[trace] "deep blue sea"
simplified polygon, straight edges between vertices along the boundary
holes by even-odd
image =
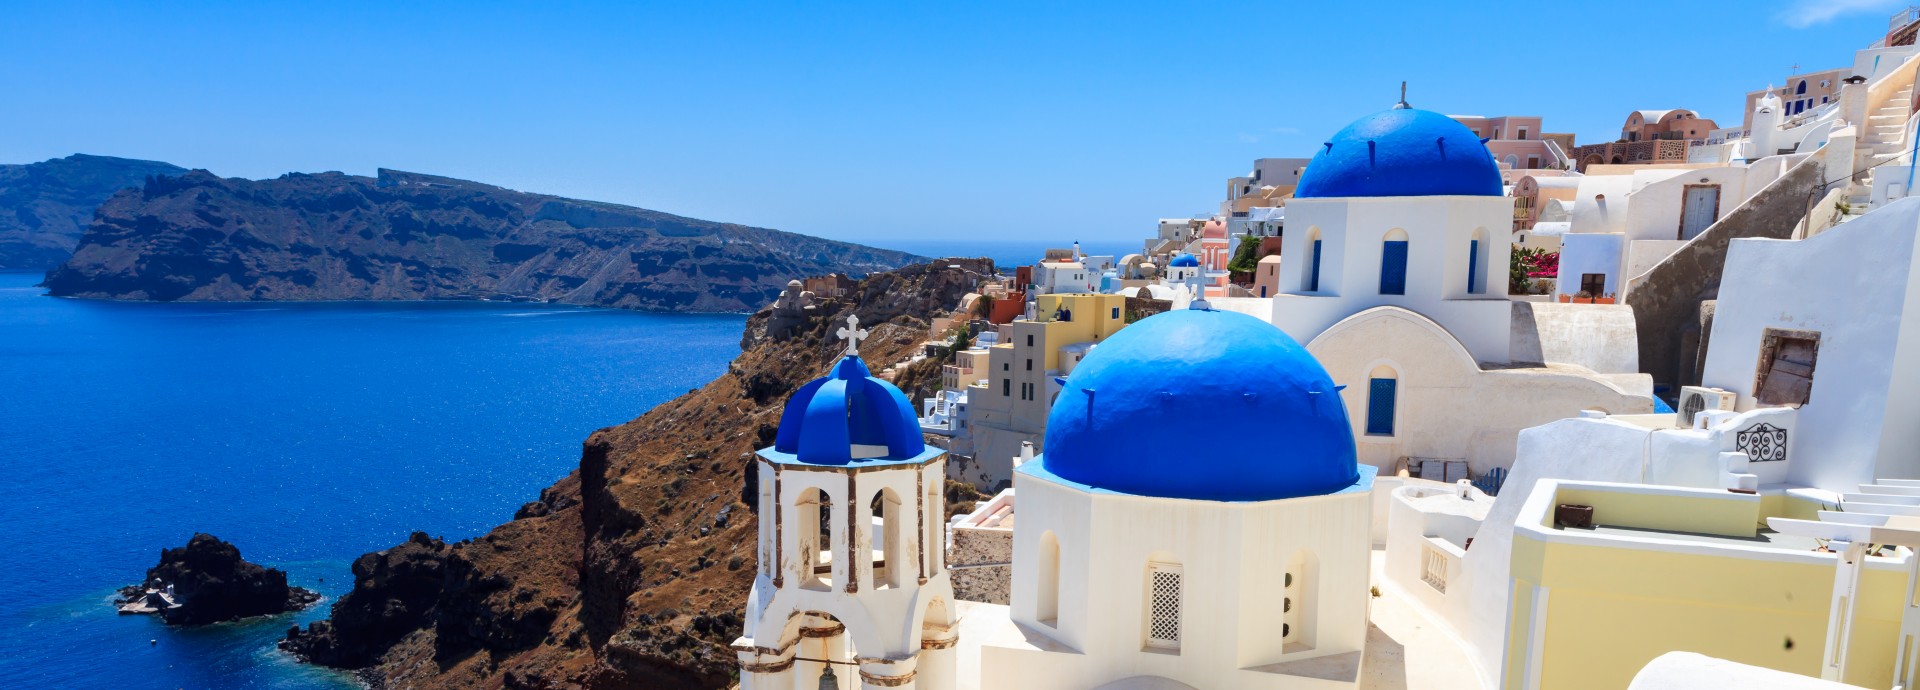
[[[350,559],[398,543],[416,529],[455,540],[480,535],[576,466],[581,442],[596,428],[617,424],[718,375],[737,352],[742,316],[664,316],[615,311],[483,303],[149,304],[67,300],[42,297],[38,274],[0,273],[0,548],[0,688],[336,688],[350,685],[342,676],[293,663],[272,646],[290,625],[324,616],[325,606],[351,586]],[[107,603],[117,587],[139,581],[163,548],[181,545],[196,531],[211,532],[238,545],[247,559],[287,570],[293,582],[331,597],[307,613],[194,629],[169,629],[148,617],[116,615]]]

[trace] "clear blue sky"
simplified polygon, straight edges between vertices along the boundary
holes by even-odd
[[[1690,107],[1725,124],[1738,124],[1743,93],[1782,80],[1796,62],[1808,70],[1841,66],[1884,31],[1897,2],[1774,0],[1619,3],[1097,3],[1039,8],[1033,3],[772,4],[705,9],[707,3],[89,3],[0,1],[0,162],[29,162],[81,152],[161,160],[249,179],[329,169],[370,176],[378,166],[447,175],[523,189],[880,244],[891,238],[1131,240],[1151,232],[1154,218],[1211,211],[1228,177],[1248,171],[1254,158],[1307,155],[1340,125],[1391,104],[1404,78],[1415,106],[1450,113],[1541,115],[1546,129],[1593,141],[1612,137],[1630,108]]]

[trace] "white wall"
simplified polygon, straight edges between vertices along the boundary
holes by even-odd
[[[1570,233],[1621,233],[1625,231],[1629,216],[1628,194],[1633,187],[1633,175],[1587,175],[1581,177],[1571,213]]]
[[[1343,318],[1376,306],[1398,306],[1418,312],[1442,324],[1482,362],[1509,362],[1511,308],[1505,293],[1505,270],[1509,262],[1512,200],[1506,197],[1438,196],[1430,197],[1298,199],[1289,202],[1288,230],[1283,241],[1283,256],[1303,256],[1303,260],[1282,262],[1278,282],[1283,294],[1275,299],[1272,322],[1300,342],[1307,342]],[[1404,230],[1408,240],[1405,295],[1379,295],[1383,239],[1394,229]],[[1483,260],[1478,262],[1483,287],[1481,293],[1468,293],[1469,246],[1477,230],[1484,236]],[[1305,291],[1312,264],[1311,237],[1317,233],[1323,242],[1318,292]]]
[[[1014,530],[1014,567],[1011,617],[1025,633],[1050,638],[1033,649],[996,646],[990,641],[982,650],[981,687],[1092,688],[1139,675],[1169,678],[1197,688],[1266,688],[1282,686],[1286,677],[1253,668],[1269,664],[1361,651],[1366,641],[1371,508],[1369,491],[1251,503],[1163,499],[1089,491],[1024,472],[1018,476],[1020,507]],[[1171,559],[1183,568],[1182,640],[1178,654],[1144,649],[1147,563]],[[1313,550],[1319,561],[1313,650],[1282,649],[1282,572],[1299,549]],[[1043,533],[1054,533],[1060,548],[1058,616],[1054,625],[1037,620],[1035,603],[1040,587],[1036,564]]]
[[[1800,241],[1743,239],[1732,242],[1718,301],[1702,383],[1739,393],[1741,410],[1755,406],[1753,392],[1765,328],[1819,331],[1821,335],[1809,401],[1800,411],[1801,426],[1790,440],[1790,454],[1813,461],[1795,464],[1788,481],[1838,492],[1877,477],[1920,478],[1920,423],[1920,393],[1914,385],[1920,372],[1920,298],[1913,282],[1915,233],[1920,231],[1920,199],[1899,200],[1819,235]]]
[[[1340,395],[1349,413],[1360,461],[1392,474],[1402,457],[1467,460],[1474,476],[1513,464],[1515,440],[1522,429],[1577,415],[1584,409],[1600,409],[1613,413],[1651,412],[1651,398],[1633,394],[1596,375],[1584,375],[1574,368],[1515,368],[1482,371],[1461,344],[1435,322],[1405,310],[1388,307],[1370,310],[1347,319],[1308,343],[1307,349],[1323,364],[1337,385],[1345,386]],[[1366,434],[1369,382],[1374,369],[1385,366],[1397,375],[1394,433],[1389,435]]]
[[[1686,186],[1691,185],[1716,185],[1720,186],[1718,209],[1714,219],[1724,216],[1746,200],[1751,193],[1747,181],[1747,168],[1739,166],[1729,166],[1684,170],[1641,171],[1634,174],[1637,189],[1631,193],[1631,200],[1625,232],[1630,240],[1678,240]]]
[[[1625,235],[1613,233],[1570,233],[1563,236],[1559,267],[1559,278],[1556,282],[1555,294],[1574,295],[1581,291],[1581,276],[1587,273],[1599,273],[1607,275],[1605,293],[1617,293],[1622,283],[1620,273]]]

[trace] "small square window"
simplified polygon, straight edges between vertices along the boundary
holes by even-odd
[[[1753,390],[1756,401],[1763,405],[1781,405],[1800,406],[1809,401],[1820,338],[1819,332],[1770,328],[1763,331],[1762,347]]]

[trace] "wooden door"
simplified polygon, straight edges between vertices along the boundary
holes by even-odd
[[[1712,225],[1717,218],[1720,189],[1719,185],[1689,185],[1684,188],[1684,193],[1679,240],[1690,240]]]

